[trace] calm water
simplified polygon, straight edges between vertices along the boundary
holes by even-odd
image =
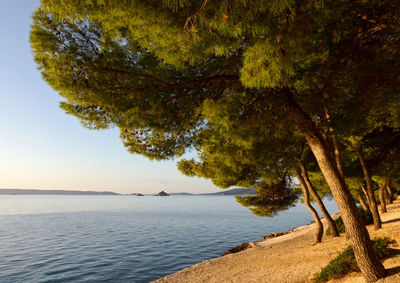
[[[0,196],[0,282],[149,282],[204,260],[220,256],[228,249],[245,242],[254,241],[271,232],[285,231],[296,226],[308,223],[313,220],[302,204],[272,218],[260,218],[255,216],[246,208],[239,205],[232,196],[172,196],[168,197],[102,196]],[[326,201],[328,210],[332,213],[337,211],[335,201]]]

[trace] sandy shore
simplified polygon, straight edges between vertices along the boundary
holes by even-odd
[[[322,243],[312,246],[313,240],[314,224],[297,227],[291,233],[278,237],[255,242],[254,247],[241,252],[205,261],[155,281],[159,283],[172,282],[245,282],[312,282],[313,277],[350,243],[343,234],[341,237],[324,237]],[[393,204],[388,206],[388,212],[382,215],[383,228],[375,232],[370,224],[368,228],[371,238],[384,236],[395,240],[399,243],[390,247],[400,250],[400,200],[396,200]],[[383,262],[390,275],[379,282],[400,282],[400,254],[387,259]],[[364,282],[361,274],[354,272],[339,280],[334,280],[330,282]]]

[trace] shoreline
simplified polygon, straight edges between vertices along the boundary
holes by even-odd
[[[321,243],[313,245],[314,223],[292,228],[286,234],[249,243],[251,247],[241,251],[201,262],[152,282],[163,283],[175,282],[270,282],[311,282],[315,275],[343,250],[350,244],[344,233],[339,237],[324,236]],[[388,212],[382,215],[383,228],[377,231],[373,231],[373,225],[367,226],[371,238],[384,236],[397,241],[400,245],[400,200],[395,200],[388,208]],[[379,282],[400,282],[400,254],[384,260],[384,265],[389,271],[389,277],[379,280]],[[365,282],[359,272],[353,272],[340,279],[333,280],[329,282]],[[337,217],[339,213],[334,213],[333,217]],[[327,227],[323,218],[324,227]],[[397,244],[392,246],[396,248]]]

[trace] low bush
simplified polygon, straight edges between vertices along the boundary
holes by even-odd
[[[355,260],[354,254],[351,246],[349,246],[334,259],[314,278],[314,282],[317,283],[324,282],[334,278],[338,278],[343,276],[348,273],[354,271],[360,271]],[[388,248],[388,245],[394,242],[385,237],[372,240],[375,252],[379,258],[383,258],[390,254],[390,248]]]
[[[372,224],[373,223],[373,219],[372,214],[369,210],[367,211],[365,211],[362,207],[358,207],[362,217],[365,224],[366,225]],[[344,233],[345,231],[345,229],[343,221],[341,217],[338,217],[338,218],[334,220],[336,224],[337,228],[340,233]],[[326,230],[326,235],[331,235],[331,231],[329,226]]]
[[[373,222],[373,218],[372,214],[369,210],[365,211],[362,207],[359,207],[359,211],[360,211],[362,217],[365,224],[366,225],[372,224]]]
[[[384,258],[391,254],[392,250],[388,247],[389,244],[393,244],[397,241],[393,240],[391,240],[386,237],[382,238],[377,238],[372,240],[375,252],[380,259]]]

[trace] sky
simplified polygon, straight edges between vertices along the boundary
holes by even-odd
[[[183,176],[176,168],[176,161],[151,161],[139,155],[129,154],[120,141],[118,129],[95,131],[83,127],[77,119],[64,113],[58,104],[63,99],[45,83],[35,65],[29,42],[29,34],[32,12],[39,4],[39,0],[1,0],[0,19],[0,182],[0,188],[43,189],[61,189],[101,191],[105,190],[121,193],[154,193],[164,190],[168,192],[185,192],[194,193],[219,191],[219,189],[208,180]]]

